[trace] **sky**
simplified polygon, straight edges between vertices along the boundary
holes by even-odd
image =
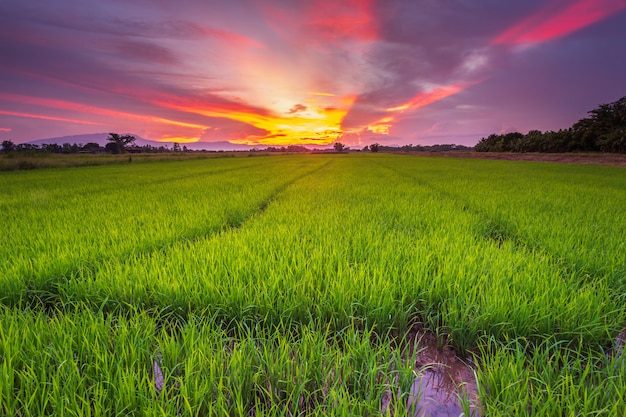
[[[490,133],[568,128],[600,104],[613,102],[626,94],[626,0],[175,0],[0,0],[0,139],[19,143],[44,138],[102,132],[130,133],[166,143],[220,142],[267,146],[293,144],[323,146],[339,141],[349,146],[458,144],[472,146]]]

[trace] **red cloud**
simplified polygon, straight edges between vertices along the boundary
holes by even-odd
[[[573,2],[565,7],[561,7],[562,1],[553,0],[550,4],[506,31],[493,40],[491,44],[535,44],[561,37],[601,20],[617,12],[626,7],[626,0],[578,0]]]
[[[216,38],[227,43],[232,47],[236,48],[253,47],[261,49],[265,49],[267,47],[262,43],[255,39],[245,36],[235,32],[212,28],[203,28],[201,32],[207,36]]]
[[[288,8],[279,8],[266,5],[261,6],[270,19],[268,22],[276,32],[280,33],[285,39],[298,43],[316,41],[332,44],[345,40],[372,41],[378,39],[379,35],[373,5],[373,0],[347,0],[343,1],[329,0],[316,0],[303,6],[299,7],[293,5]]]
[[[132,113],[125,112],[60,100],[35,97],[31,97],[5,93],[6,94],[0,94],[0,100],[16,102],[49,108],[66,110],[100,116],[105,116],[113,118],[136,120],[141,120],[145,122],[150,122],[196,129],[205,129],[206,125],[203,125],[168,119],[156,116]],[[61,118],[50,116],[35,114],[31,114],[0,111],[0,114],[4,114],[11,115],[51,120],[68,121],[73,123],[90,124],[102,124],[93,121]]]
[[[45,115],[30,113],[25,113],[8,111],[0,110],[0,115],[6,115],[19,117],[41,119],[46,120],[59,121],[71,123],[83,124],[92,125],[98,125],[98,123],[82,120],[64,118]]]
[[[317,0],[311,8],[306,24],[319,35],[323,36],[328,40],[334,40],[344,38],[354,38],[364,41],[370,41],[378,39],[378,34],[372,9],[372,0],[350,0],[346,1],[326,0]]]
[[[203,98],[162,95],[161,97],[148,100],[150,103],[159,107],[175,110],[185,113],[199,114],[208,117],[226,117],[233,114],[247,114],[255,116],[260,119],[270,115],[267,110],[242,103],[221,98],[217,96],[208,96]]]

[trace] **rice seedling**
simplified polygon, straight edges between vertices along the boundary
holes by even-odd
[[[576,166],[370,154],[366,155],[306,155],[188,161],[6,173],[0,174],[0,205],[9,222],[0,247],[1,341],[1,414],[162,415],[340,415],[405,414],[421,405],[412,391],[419,372],[408,335],[417,325],[433,333],[441,348],[451,345],[462,358],[480,363],[477,369],[481,415],[624,414],[625,368],[617,355],[610,356],[613,340],[626,324],[625,300],[626,172],[620,168]],[[467,399],[460,401],[466,413],[471,410]]]
[[[395,381],[406,380],[413,370],[404,368],[389,356],[390,342],[370,343],[370,334],[351,329],[335,334],[308,327],[300,328],[297,337],[281,326],[274,329],[241,327],[235,336],[228,336],[213,318],[192,316],[183,325],[167,330],[158,328],[159,317],[138,311],[130,317],[105,315],[80,308],[76,311],[53,318],[44,313],[31,310],[16,312],[3,307],[1,326],[5,341],[0,352],[3,362],[1,410],[4,415],[28,414],[33,415],[69,414],[96,415],[125,414],[246,415],[253,410],[300,415],[324,411],[334,413],[343,406],[352,413],[379,412],[384,391],[401,389]],[[159,370],[159,380],[154,372],[155,360]],[[335,403],[340,397],[348,402],[341,404]]]

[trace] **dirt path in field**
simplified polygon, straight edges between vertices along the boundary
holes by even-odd
[[[605,165],[621,166],[626,167],[626,154],[581,153],[507,153],[485,152],[460,152],[451,151],[449,152],[401,152],[401,154],[420,156],[434,156],[451,157],[470,158],[527,161],[578,164]]]

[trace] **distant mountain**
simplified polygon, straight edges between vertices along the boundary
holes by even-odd
[[[64,143],[77,144],[97,143],[101,146],[105,146],[108,142],[109,133],[96,133],[92,134],[73,135],[60,137],[48,138],[31,141],[26,143],[35,145],[54,144],[63,145]],[[233,144],[227,141],[220,141],[218,142],[206,142],[180,143],[181,147],[186,146],[189,150],[240,151],[247,151],[256,147],[252,146],[237,144]],[[165,146],[171,149],[174,142],[163,142],[148,140],[131,133],[123,133],[133,135],[136,139],[135,144],[138,146],[144,146],[148,145],[156,147]],[[264,148],[264,146],[257,146],[257,148]]]
[[[28,142],[27,143],[36,145],[53,144],[63,145],[64,143],[75,144],[80,144],[84,145],[88,143],[97,143],[101,146],[105,146],[108,142],[109,133],[96,133],[92,134],[88,134],[74,135],[59,137],[41,139]],[[166,146],[171,147],[172,143],[163,143],[144,139],[137,135],[131,134],[136,138],[135,145],[142,146],[149,145],[158,147],[161,146]]]

